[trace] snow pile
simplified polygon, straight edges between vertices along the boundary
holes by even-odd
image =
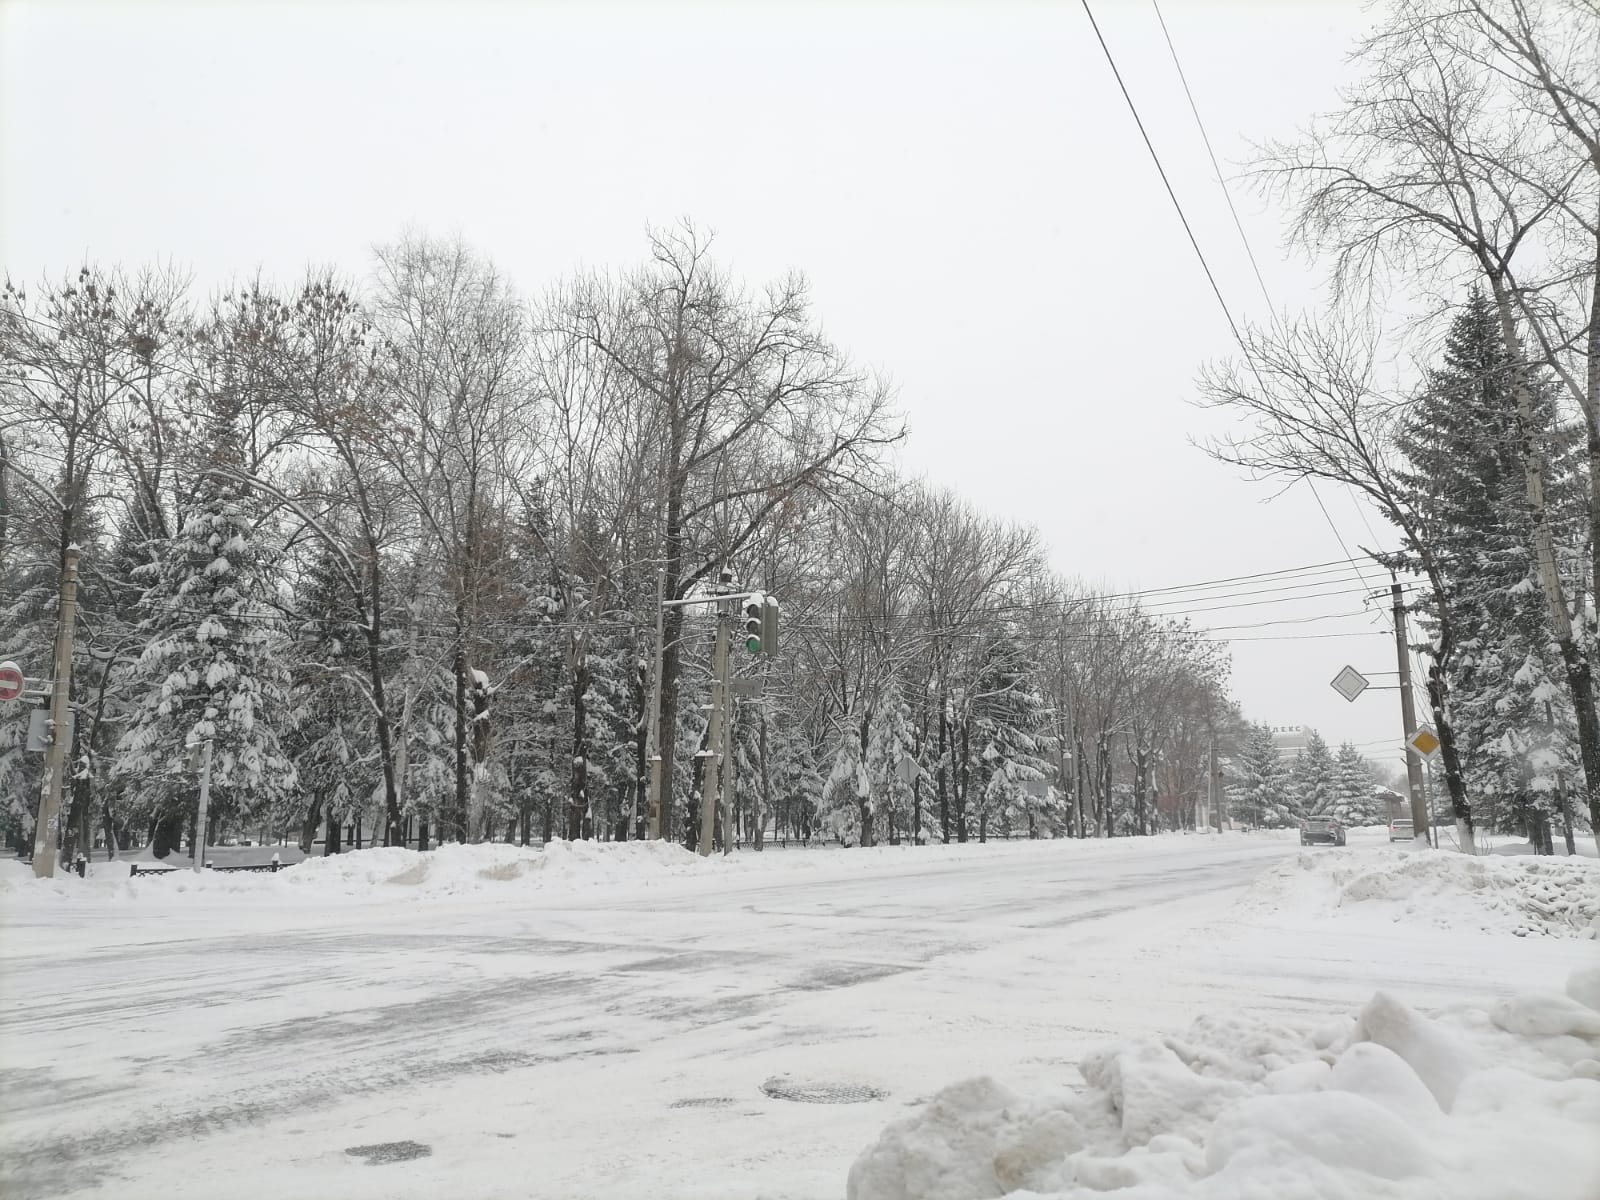
[[[1125,1200],[1339,1200],[1351,1198],[1498,1200],[1514,1196],[1594,1200],[1600,1187],[1600,966],[1573,974],[1565,994],[1530,994],[1427,1016],[1380,991],[1357,1016],[1314,1028],[1266,1024],[1238,1014],[1200,1018],[1183,1038],[1146,1038],[1106,1047],[1079,1064],[1088,1089],[1023,1098],[988,1077],[968,1080],[943,1090],[911,1117],[890,1126],[850,1169],[848,1200],[964,1200],[1008,1196],[1084,1200],[1114,1189]]]
[[[89,896],[135,899],[191,893],[319,898],[344,896],[387,901],[402,893],[435,896],[465,895],[505,887],[545,890],[582,890],[595,887],[646,886],[659,880],[749,868],[720,856],[702,858],[674,844],[657,841],[611,843],[554,841],[543,847],[525,847],[505,843],[449,844],[427,851],[379,847],[309,858],[275,872],[192,872],[187,861],[167,875],[130,878],[126,862],[93,864],[87,881],[65,873],[51,879],[34,879],[31,866],[15,860],[0,862],[0,895],[20,897]]]
[[[1473,928],[1522,936],[1537,935],[1600,937],[1600,863],[1580,858],[1472,857],[1448,852],[1372,849],[1303,853],[1261,875],[1240,904],[1252,912],[1308,911],[1325,917],[1360,912],[1448,928]]]

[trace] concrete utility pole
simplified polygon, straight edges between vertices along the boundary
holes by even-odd
[[[59,831],[63,792],[72,737],[72,713],[69,705],[78,580],[79,547],[71,544],[66,551],[60,587],[57,633],[54,656],[54,676],[50,710],[51,740],[46,756],[44,777],[35,831],[33,864],[35,877],[44,878],[54,875],[58,855],[56,840]]]
[[[701,804],[701,826],[697,851],[703,856],[712,855],[718,805],[720,797],[719,770],[724,738],[724,714],[727,703],[725,682],[729,645],[729,602],[719,602],[717,609],[717,631],[712,671],[711,702]]]
[[[724,709],[724,725],[723,740],[725,747],[721,769],[721,814],[724,854],[731,853],[734,836],[734,807],[736,776],[736,709],[731,682],[731,653],[724,656],[722,690]]]
[[[199,766],[200,780],[196,830],[193,843],[194,857],[193,869],[197,874],[203,870],[207,837],[209,797],[213,748],[213,739],[205,738],[202,748],[198,746],[193,748],[200,751],[201,757]]]
[[[1405,738],[1409,739],[1417,730],[1412,689],[1409,653],[1406,638],[1405,613],[1401,585],[1395,580],[1391,585],[1391,595],[1398,668],[1400,697]],[[1430,815],[1424,793],[1420,757],[1408,748],[1406,755],[1408,782],[1414,837],[1427,838],[1430,824]]]
[[[1223,830],[1223,817],[1221,805],[1221,790],[1219,784],[1220,773],[1216,745],[1214,738],[1210,741],[1208,753],[1208,822],[1214,822],[1216,832],[1220,835]]]
[[[647,755],[649,776],[648,781],[647,838],[654,840],[669,836],[670,832],[663,821],[662,794],[662,760],[660,752],[660,724],[661,682],[664,654],[665,568],[657,570],[656,630],[653,671],[648,713]]]

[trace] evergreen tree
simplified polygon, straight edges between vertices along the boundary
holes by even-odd
[[[1252,824],[1267,828],[1281,828],[1293,824],[1295,817],[1289,801],[1289,772],[1280,755],[1267,726],[1252,725],[1234,764],[1235,777],[1232,800],[1235,812]]]
[[[870,779],[861,751],[860,722],[852,716],[847,718],[837,736],[830,772],[823,786],[818,816],[829,831],[847,845],[863,844],[863,829],[870,829],[874,802]]]
[[[141,691],[118,749],[117,770],[134,781],[143,808],[158,818],[172,818],[194,792],[193,776],[184,769],[185,744],[211,739],[212,810],[220,818],[253,816],[296,785],[296,771],[280,740],[292,723],[287,629],[280,613],[289,596],[280,590],[280,566],[266,519],[267,506],[248,486],[221,472],[243,469],[247,380],[235,358],[230,330],[221,318],[198,342],[211,383],[199,391],[202,413],[193,432],[199,445],[189,490],[194,499],[173,537],[150,545],[151,560],[135,572],[147,586],[139,602],[139,633],[147,641],[136,668]]]
[[[872,720],[865,764],[878,811],[884,815],[889,841],[897,842],[901,831],[909,832],[912,787],[901,778],[898,767],[902,758],[915,758],[914,737],[909,706],[903,700],[897,681],[891,678],[880,697]]]
[[[1334,799],[1332,813],[1348,826],[1379,824],[1386,820],[1386,814],[1379,802],[1370,764],[1348,740],[1340,746],[1335,762]]]
[[[1314,730],[1310,733],[1306,747],[1296,756],[1290,772],[1290,795],[1298,814],[1302,816],[1319,816],[1332,815],[1337,796],[1337,774],[1334,760],[1326,741]]]
[[[1464,775],[1492,826],[1525,819],[1530,806],[1541,820],[1554,806],[1553,771],[1532,766],[1575,758],[1574,723],[1554,719],[1566,694],[1533,562],[1532,517],[1527,504],[1522,457],[1525,438],[1539,441],[1549,461],[1549,507],[1570,591],[1582,594],[1583,494],[1577,435],[1561,426],[1548,386],[1536,379],[1536,428],[1523,430],[1514,389],[1514,367],[1506,354],[1493,307],[1475,288],[1451,328],[1442,359],[1403,427],[1398,441],[1411,467],[1401,475],[1405,491],[1432,531],[1429,549],[1444,575],[1458,646],[1450,665],[1451,717],[1463,758]],[[1432,625],[1434,599],[1429,593],[1416,604],[1425,627]],[[1397,565],[1414,566],[1414,556],[1401,555]]]

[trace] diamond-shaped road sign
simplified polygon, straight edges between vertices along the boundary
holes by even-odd
[[[1432,758],[1438,751],[1442,743],[1434,730],[1423,724],[1407,739],[1406,746],[1426,758]]]
[[[901,755],[897,761],[895,769],[898,776],[905,784],[909,785],[915,782],[921,772],[920,767],[914,758],[909,755]]]
[[[1331,682],[1331,686],[1349,702],[1353,702],[1369,685],[1369,681],[1352,667],[1346,665]]]

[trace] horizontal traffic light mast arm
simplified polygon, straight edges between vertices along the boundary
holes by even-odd
[[[663,600],[659,603],[664,607],[674,607],[718,603],[733,601],[737,602],[747,600],[753,597],[764,596],[762,592],[735,592],[673,600]]]

